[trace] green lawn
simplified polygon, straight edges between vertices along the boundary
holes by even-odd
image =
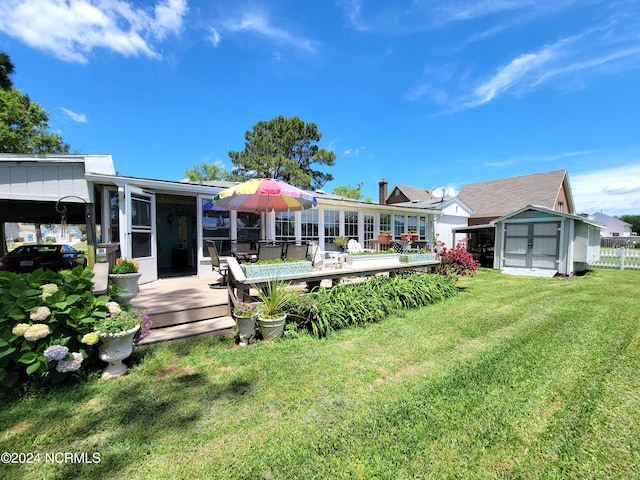
[[[581,277],[547,279],[504,276],[495,271],[481,270],[476,277],[461,279],[462,292],[454,298],[363,328],[348,329],[321,341],[307,337],[234,349],[229,339],[212,339],[151,347],[133,356],[134,367],[126,378],[105,382],[92,378],[82,384],[49,392],[33,391],[21,398],[2,398],[0,417],[0,452],[39,452],[42,462],[24,465],[0,464],[0,478],[260,478],[277,479],[300,478],[525,478],[640,478],[640,346],[639,325],[640,271],[598,270]],[[43,462],[46,452],[86,453],[90,461],[97,452],[101,463],[88,464]]]

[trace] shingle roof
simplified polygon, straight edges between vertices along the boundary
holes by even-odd
[[[500,217],[529,205],[537,205],[553,209],[567,175],[566,169],[557,170],[464,185],[457,196],[473,210],[472,217]]]

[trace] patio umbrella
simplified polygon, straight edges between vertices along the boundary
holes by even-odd
[[[213,196],[213,201],[217,207],[221,207],[231,210],[237,210],[261,212],[267,213],[271,211],[281,212],[290,210],[297,211],[311,208],[317,204],[316,197],[298,188],[280,180],[267,178],[261,179],[252,179],[224,190]],[[269,234],[268,238],[273,235]]]
[[[217,207],[222,207],[227,209],[262,212],[291,210],[296,211],[310,208],[318,204],[316,199],[313,195],[277,179],[263,178],[265,179],[252,179],[224,190],[213,196],[213,201]]]

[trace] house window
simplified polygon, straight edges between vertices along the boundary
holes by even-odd
[[[345,236],[350,239],[353,238],[357,240],[359,238],[358,227],[358,211],[345,211],[344,216],[345,214]]]
[[[319,236],[318,217],[318,209],[308,209],[301,212],[301,238],[303,242],[308,241],[314,240],[318,240]]]
[[[405,219],[404,215],[394,215],[393,218],[394,216],[393,232],[394,238],[400,238],[402,233],[405,231]]]
[[[418,232],[418,228],[417,217],[415,216],[408,216],[407,219],[407,231],[410,232]]]
[[[379,215],[380,221],[380,231],[391,231],[391,215],[389,214],[383,214],[385,213]]]
[[[339,211],[333,210],[324,210],[324,227],[325,245],[325,249],[333,249],[334,247],[333,242],[336,237],[339,236]]]
[[[368,247],[369,243],[368,242],[374,238],[374,216],[371,214],[364,214],[364,235],[363,240]]]
[[[276,240],[291,241],[295,240],[295,213],[291,211],[284,212],[276,212],[275,221],[275,230]]]
[[[240,242],[247,242],[256,243],[260,238],[260,214],[253,212],[237,212],[237,218],[236,222],[237,226],[237,240]]]
[[[562,212],[563,212],[564,204],[564,203],[559,201],[557,204],[557,211]]]
[[[202,225],[203,229],[202,233],[203,241],[203,253],[204,257],[209,257],[207,245],[207,241],[215,241],[217,247],[219,252],[230,250],[230,220],[229,211],[217,208],[212,203],[210,199],[202,199],[203,213]]]

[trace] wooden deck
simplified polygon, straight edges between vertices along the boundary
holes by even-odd
[[[139,344],[145,344],[171,340],[185,339],[190,337],[199,336],[227,335],[235,328],[235,322],[229,315],[228,291],[226,287],[219,284],[221,276],[215,275],[210,277],[187,276],[167,278],[140,285],[139,293],[131,302],[133,306],[145,310],[153,320],[152,334]]]

